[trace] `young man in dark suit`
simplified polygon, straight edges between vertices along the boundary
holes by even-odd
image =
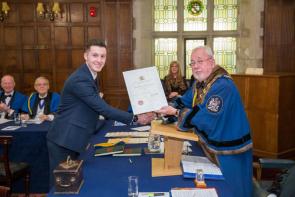
[[[128,124],[135,122],[142,124],[147,124],[153,119],[153,115],[143,114],[136,116],[130,113],[114,108],[106,103],[98,94],[99,90],[96,83],[97,72],[101,71],[105,65],[107,53],[105,43],[99,40],[91,40],[88,45],[84,53],[85,64],[82,65],[73,73],[69,77],[66,81],[61,96],[61,101],[59,107],[47,136],[47,144],[49,153],[51,186],[53,183],[53,170],[60,162],[66,160],[67,156],[70,155],[72,159],[76,159],[78,155],[84,151],[92,134],[95,132],[99,115]]]

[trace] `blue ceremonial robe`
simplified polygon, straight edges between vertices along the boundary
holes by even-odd
[[[187,129],[187,127],[193,127],[200,138],[200,143],[207,149],[209,153],[214,155],[227,183],[232,190],[233,196],[246,197],[252,196],[252,142],[250,134],[250,128],[244,108],[238,91],[232,80],[229,76],[225,75],[217,78],[208,88],[204,88],[205,93],[202,101],[195,105],[193,104],[194,100],[195,86],[189,89],[181,98],[178,102],[191,110],[187,111],[179,124],[180,129]]]
[[[47,98],[45,98],[45,105],[44,114],[46,115],[55,113],[57,111],[59,103],[60,103],[60,96],[58,93],[52,92],[54,93],[49,92]],[[32,93],[31,96],[27,99],[22,108],[23,111],[29,114],[33,117],[36,115],[36,110],[38,110],[33,108],[37,108],[38,102],[39,104],[38,93],[34,92],[36,93]]]
[[[11,99],[9,104],[10,108],[14,110],[14,113],[17,113],[21,112],[23,104],[24,104],[27,98],[27,96],[26,96],[21,93],[17,91],[14,91],[14,92]],[[0,94],[1,101],[4,95],[4,91]],[[11,116],[10,116],[6,118],[11,118],[13,117],[13,113]]]

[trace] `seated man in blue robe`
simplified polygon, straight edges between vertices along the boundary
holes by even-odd
[[[19,92],[14,90],[15,86],[15,81],[12,75],[4,75],[1,79],[1,88],[2,90],[0,94],[0,118],[12,119],[13,118],[15,113],[19,113],[27,97]]]
[[[36,79],[34,85],[36,92],[32,93],[23,106],[22,110],[27,114],[23,114],[21,118],[25,120],[38,118],[38,119],[43,121],[45,120],[52,121],[54,118],[54,114],[57,110],[60,100],[60,95],[54,92],[49,92],[49,80],[46,78],[41,76]]]
[[[238,90],[230,76],[223,68],[215,64],[213,53],[211,48],[202,46],[194,49],[191,55],[191,65],[193,74],[195,81],[192,87],[181,97],[174,102],[173,106],[164,107],[157,112],[167,115],[178,115],[178,129],[185,131],[193,128],[196,133],[199,137],[199,142],[207,157],[217,164],[220,168],[227,183],[232,192],[232,196],[247,197],[252,196],[252,142],[250,132],[250,128]]]

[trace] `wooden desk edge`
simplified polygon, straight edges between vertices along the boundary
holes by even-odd
[[[160,123],[152,123],[151,128],[151,133],[155,134],[159,134],[164,136],[176,138],[188,140],[197,141],[199,140],[198,136],[191,131],[186,132],[182,132],[177,130],[176,125],[164,125]]]

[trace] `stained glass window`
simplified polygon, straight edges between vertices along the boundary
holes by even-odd
[[[187,7],[188,3],[192,0],[184,0],[184,31],[203,31],[207,30],[207,8],[206,10],[207,4],[207,0],[202,0],[202,1],[204,5],[204,9],[201,14],[197,16],[191,15],[188,11]]]
[[[155,53],[154,58],[155,56],[155,65],[158,69],[158,70],[160,77],[160,78],[164,78],[164,76],[168,74],[169,69],[169,65],[171,61],[177,60],[177,39],[175,38],[158,38],[160,39],[155,39],[155,50],[154,48]]]
[[[186,72],[186,78],[189,79],[190,79],[190,78],[192,74],[192,70],[189,64],[191,60],[191,54],[193,49],[199,46],[204,46],[205,44],[205,40],[203,39],[199,39],[195,40],[187,40],[185,41],[186,45],[186,54],[185,52],[186,57],[185,60],[186,60],[185,64]]]
[[[169,63],[174,60],[179,60],[185,71],[184,74],[188,80],[191,76],[192,72],[190,66],[188,66],[192,49],[205,43],[213,49],[215,53],[216,63],[222,66],[231,73],[236,73],[237,43],[237,37],[233,36],[234,34],[238,35],[238,20],[239,0],[200,0],[203,4],[201,13],[195,16],[188,12],[188,4],[193,0],[153,0],[154,6],[154,39],[155,43],[154,50],[154,62],[158,69],[162,79],[168,72]]]
[[[228,30],[237,30],[237,19],[238,9],[237,0],[214,0],[214,30],[223,30],[221,31]]]
[[[177,31],[177,0],[154,0],[154,27],[155,31]]]
[[[216,64],[220,65],[226,69],[229,73],[235,73],[236,71],[236,38],[232,37],[216,37],[218,38],[214,38],[214,56],[215,58]]]

